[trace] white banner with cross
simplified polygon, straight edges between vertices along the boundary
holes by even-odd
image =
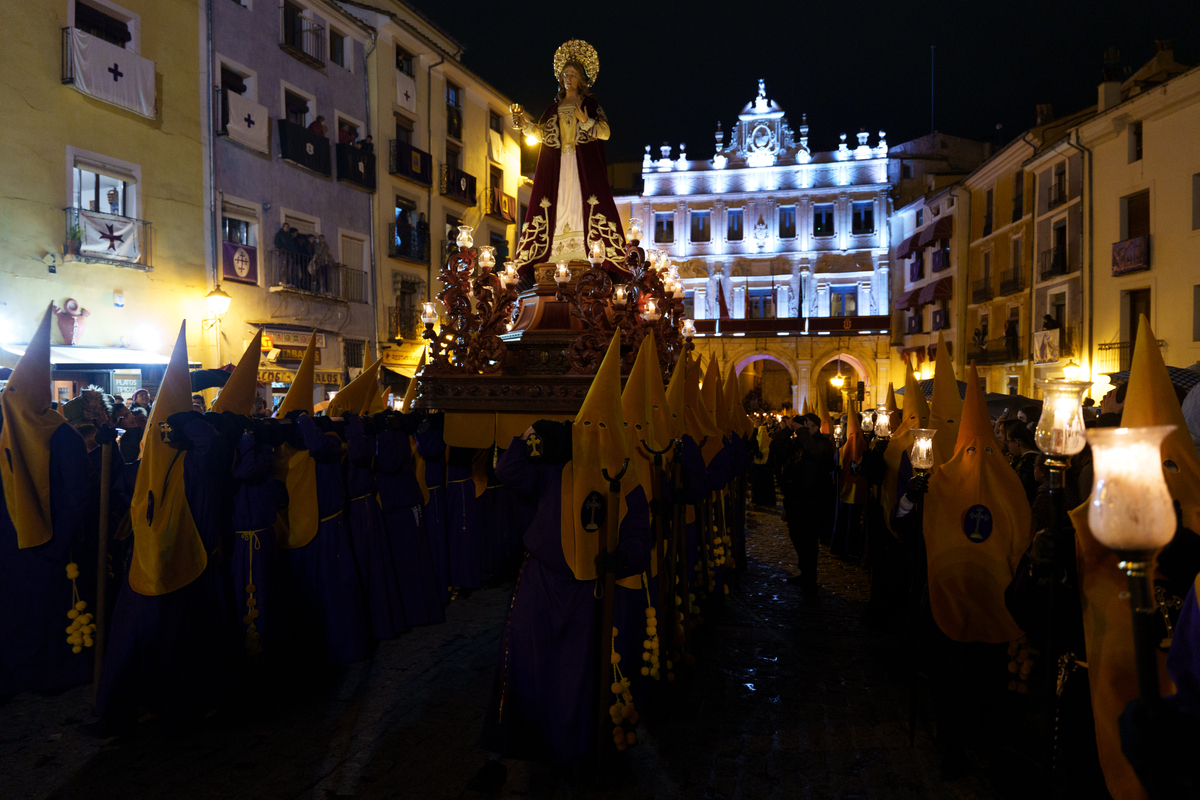
[[[156,118],[155,63],[133,52],[76,29],[71,29],[70,38],[74,85],[81,92],[151,119]]]

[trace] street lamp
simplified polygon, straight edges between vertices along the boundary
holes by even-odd
[[[205,299],[208,309],[215,319],[219,320],[227,311],[231,302],[231,296],[224,292],[219,285],[207,294]]]
[[[1066,380],[1071,381],[1077,380],[1082,371],[1082,367],[1078,365],[1071,359],[1063,368],[1063,374]]]
[[[840,357],[837,361],[837,374],[833,377],[830,378],[830,384],[834,387],[840,389],[844,385],[845,380],[840,371]]]
[[[1086,436],[1093,449],[1094,488],[1088,502],[1088,525],[1096,540],[1120,556],[1119,568],[1127,574],[1139,691],[1143,704],[1160,699],[1156,657],[1158,636],[1154,622],[1154,596],[1151,580],[1155,553],[1172,540],[1176,529],[1174,506],[1163,476],[1161,443],[1177,426],[1171,425],[1132,428],[1094,429]]]

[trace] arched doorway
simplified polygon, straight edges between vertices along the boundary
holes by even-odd
[[[780,359],[766,354],[754,354],[739,361],[736,366],[741,390],[746,399],[747,413],[752,414],[757,411],[772,412],[793,408],[794,389],[795,383],[791,367]]]
[[[818,369],[814,384],[815,390],[825,393],[826,408],[833,417],[844,413],[842,390],[848,390],[852,398],[855,394],[857,381],[867,381],[868,377],[861,369],[857,359],[852,359],[843,354],[837,354]],[[840,374],[844,382],[840,388],[834,386],[830,380]]]

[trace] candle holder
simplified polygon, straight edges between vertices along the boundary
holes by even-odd
[[[1163,475],[1161,443],[1177,426],[1164,425],[1135,428],[1094,429],[1086,436],[1093,449],[1094,485],[1088,504],[1088,525],[1097,541],[1119,556],[1118,566],[1126,575],[1129,588],[1136,664],[1140,697],[1145,704],[1158,700],[1157,630],[1154,619],[1155,605],[1152,578],[1155,553],[1170,542],[1177,530],[1173,503]]]
[[[473,237],[472,235],[473,227],[464,225],[457,228],[459,232],[456,238],[456,243],[460,248],[467,249],[473,247]]]
[[[630,287],[626,284],[616,284],[613,289],[612,301],[614,306],[622,308],[626,305],[629,299],[629,293]]]
[[[865,410],[860,412],[860,424],[861,430],[864,435],[869,435],[873,433],[875,429],[875,424],[874,415],[872,411]]]
[[[598,240],[591,243],[589,250],[589,254],[588,261],[595,267],[603,263],[604,259],[604,250],[602,242]]]
[[[652,322],[656,321],[661,317],[661,313],[658,311],[657,304],[654,298],[647,298],[642,310],[642,315],[645,320]]]
[[[510,260],[505,262],[504,270],[499,275],[500,280],[505,289],[510,288],[519,281],[519,275],[516,268],[515,262]]]
[[[422,311],[420,318],[425,327],[422,337],[423,338],[432,342],[436,339],[436,335],[433,330],[433,326],[438,320],[438,314],[435,302],[424,302],[422,305]]]
[[[509,109],[513,128],[519,130],[524,127],[524,121],[523,117],[524,111],[522,104],[514,104],[509,105]]]
[[[627,239],[632,245],[637,246],[639,245],[643,234],[641,220],[636,217],[631,217],[629,227],[627,233]]]
[[[874,421],[874,434],[877,439],[886,441],[890,439],[891,433],[891,418],[888,410],[886,404],[880,404],[876,407]]]
[[[483,271],[490,271],[496,262],[495,255],[495,250],[494,246],[480,246],[477,262]]]
[[[909,456],[914,473],[920,475],[928,474],[933,465],[932,441],[936,433],[936,429],[925,429],[917,428],[912,430],[914,441]]]

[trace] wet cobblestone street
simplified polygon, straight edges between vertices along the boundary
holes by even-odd
[[[505,798],[803,798],[998,798],[1013,795],[1015,778],[979,762],[965,779],[943,784],[926,697],[923,701],[914,747],[909,748],[907,671],[898,638],[861,625],[869,589],[865,570],[821,554],[821,600],[807,603],[784,579],[795,572],[793,551],[777,514],[754,513],[748,536],[749,568],[723,608],[711,613],[695,650],[697,665],[661,696],[636,699],[643,713],[639,744],[614,763],[610,789],[601,790],[581,777],[523,763],[510,763]],[[80,728],[89,718],[90,687],[80,687],[54,697],[19,695],[0,707],[0,798],[474,798],[464,787],[485,756],[476,746],[511,584],[478,591],[451,604],[444,625],[420,629],[381,644],[373,659],[280,691],[269,691],[268,675],[247,677],[244,698],[197,724],[173,728],[155,719],[143,723],[137,738],[94,739]]]

